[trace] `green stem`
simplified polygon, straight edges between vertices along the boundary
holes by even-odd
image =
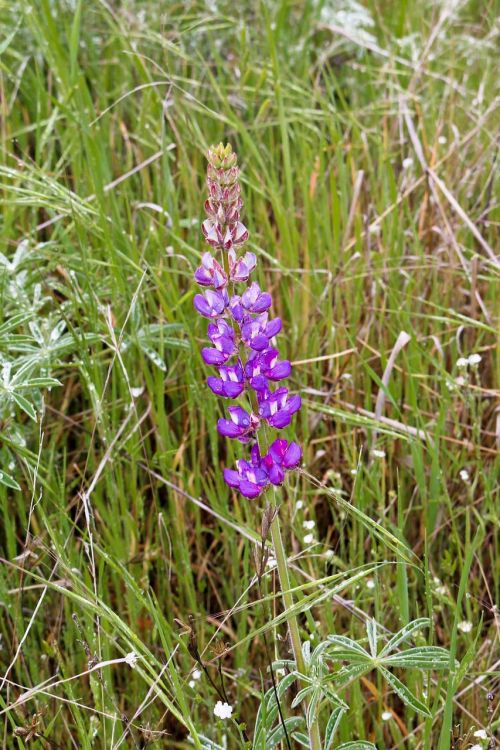
[[[285,612],[289,612],[293,610],[294,602],[293,594],[291,592],[291,587],[286,555],[282,537],[279,519],[279,514],[277,514],[271,526],[271,534],[275,553],[280,584]],[[292,647],[297,671],[302,674],[306,674],[306,668],[303,656],[302,647],[297,617],[292,613],[287,620]],[[309,736],[310,750],[321,750],[321,741],[317,719],[315,718],[311,726],[308,730]],[[276,501],[274,496],[273,504],[276,506]]]

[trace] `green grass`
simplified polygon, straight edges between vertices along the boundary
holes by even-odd
[[[0,264],[0,361],[10,361],[22,387],[15,402],[0,389],[0,552],[0,702],[3,747],[101,748],[159,746],[173,748],[202,747],[200,734],[230,748],[244,746],[236,722],[217,723],[212,712],[218,696],[205,674],[190,687],[195,662],[189,652],[188,621],[215,683],[220,663],[227,695],[252,738],[262,694],[270,687],[263,633],[278,660],[289,658],[276,574],[267,574],[259,596],[251,547],[259,538],[263,503],[235,497],[222,482],[222,469],[240,454],[214,431],[221,406],[203,383],[206,373],[200,355],[206,327],[193,310],[193,272],[205,247],[201,236],[206,146],[229,140],[240,157],[249,245],[259,258],[259,281],[268,287],[284,324],[280,350],[296,363],[290,386],[302,392],[305,405],[293,426],[303,447],[306,472],[291,480],[282,499],[281,516],[303,639],[315,644],[335,633],[366,641],[365,618],[376,617],[381,642],[416,617],[431,617],[433,626],[413,640],[451,649],[452,675],[395,671],[434,714],[426,720],[405,705],[374,670],[343,693],[351,708],[341,721],[337,743],[366,738],[381,748],[449,749],[452,726],[462,736],[499,721],[486,697],[497,683],[498,499],[497,351],[498,253],[498,107],[495,3],[447,3],[364,1],[374,25],[347,29],[345,17],[326,13],[336,2],[274,0],[268,3],[41,0],[0,1],[0,250],[11,265]],[[410,336],[383,385],[385,369],[401,331]],[[480,353],[480,364],[460,371],[457,359]],[[19,734],[37,712],[39,738]],[[355,574],[364,565],[370,570],[348,585],[331,576]],[[61,385],[27,383],[33,377],[56,378]],[[134,670],[122,659],[132,650],[140,657]],[[123,660],[81,676],[96,662]],[[303,527],[304,519],[317,522],[312,532]],[[303,542],[313,532],[316,546]]]

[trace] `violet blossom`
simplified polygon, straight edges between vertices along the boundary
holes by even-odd
[[[207,187],[209,196],[205,203],[207,218],[202,224],[202,232],[206,242],[221,254],[217,259],[209,252],[204,253],[193,278],[207,290],[194,296],[194,306],[200,315],[210,320],[207,333],[212,346],[201,349],[205,364],[217,367],[217,375],[210,375],[207,380],[208,387],[217,395],[230,399],[246,398],[245,405],[228,406],[228,418],[219,419],[217,425],[219,434],[242,443],[251,443],[250,458],[237,460],[236,469],[224,469],[224,481],[247,498],[256,498],[270,485],[282,485],[287,471],[298,468],[303,453],[298,443],[276,438],[263,456],[259,447],[259,431],[263,424],[278,430],[287,427],[301,406],[301,396],[290,394],[286,387],[272,388],[272,384],[288,377],[292,371],[289,360],[280,360],[278,351],[271,343],[282,327],[281,319],[268,316],[273,300],[254,280],[239,294],[234,286],[248,281],[257,264],[255,253],[247,252],[239,258],[236,251],[248,238],[248,231],[240,219],[242,205],[237,158],[230,145],[219,145],[208,150]]]

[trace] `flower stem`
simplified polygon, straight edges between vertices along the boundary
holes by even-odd
[[[271,524],[271,534],[275,553],[280,584],[285,612],[289,612],[294,607],[294,598],[292,594],[286,554],[282,537],[279,519],[278,513]],[[292,647],[297,671],[302,674],[306,674],[306,668],[302,650],[299,628],[297,618],[294,614],[291,614],[287,620]],[[310,750],[321,750],[321,741],[317,719],[315,719],[308,730],[309,736]],[[274,504],[276,507],[276,501],[274,498]]]

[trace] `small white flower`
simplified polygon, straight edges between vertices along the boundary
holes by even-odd
[[[459,475],[461,480],[466,483],[469,482],[470,478],[468,471],[466,469],[462,469],[461,471],[460,469]]]
[[[382,720],[385,721],[389,721],[392,717],[392,713],[389,711],[384,711],[381,716]]]
[[[457,360],[456,365],[459,368],[467,368],[469,363],[469,361],[467,358],[461,357]]]
[[[468,359],[469,365],[474,366],[480,363],[482,359],[481,355],[477,353],[474,353],[470,355]]]
[[[410,168],[413,164],[413,159],[409,157],[406,157],[402,162],[402,166],[405,170]]]
[[[461,632],[466,633],[468,633],[472,631],[473,626],[472,622],[468,621],[463,621],[458,624],[458,628]]]
[[[266,567],[271,569],[276,567],[277,566],[277,562],[275,558],[273,556],[269,556],[266,562]]]
[[[441,145],[443,145],[447,142],[447,138],[444,136],[440,136],[438,139],[438,143]]]
[[[375,587],[375,581],[372,579],[368,579],[366,582],[366,586],[368,589],[373,590]]]
[[[308,534],[306,535],[305,535],[303,540],[304,542],[304,544],[312,544],[314,541],[314,535],[312,534]]]
[[[478,738],[481,739],[488,739],[488,737],[487,733],[484,729],[480,729],[476,731],[475,731],[473,735],[473,736]]]
[[[357,469],[351,469],[350,472],[352,476],[356,476],[357,474]]]
[[[296,509],[299,510],[303,508],[304,504],[303,500],[298,500],[296,503]]]
[[[231,717],[233,709],[232,706],[227,703],[222,703],[224,702],[218,700],[214,708],[214,715],[218,718],[224,720]]]
[[[324,557],[327,559],[329,559],[333,558],[334,554],[333,550],[329,549],[324,553]]]
[[[188,686],[192,689],[194,689],[196,685],[196,683],[192,678],[190,681],[189,679]]]
[[[315,521],[313,520],[305,520],[303,523],[303,528],[309,530],[310,530],[314,529],[315,525]]]
[[[385,451],[376,449],[375,448],[372,452],[372,454],[374,457],[381,458],[385,458],[386,455]]]
[[[464,377],[462,376],[458,376],[455,381],[455,383],[457,386],[461,386],[465,385],[466,381]]]
[[[138,386],[140,387],[132,387],[130,390],[131,394],[133,398],[138,398],[144,391],[144,387],[142,386]]]
[[[136,666],[138,659],[137,655],[136,653],[132,651],[125,656],[125,661],[132,669]]]
[[[474,745],[470,747],[470,750],[483,750],[482,746],[478,744],[474,744]]]
[[[191,675],[192,680],[194,680],[196,681],[200,679],[202,675],[202,674],[201,670],[197,669],[194,669]]]

